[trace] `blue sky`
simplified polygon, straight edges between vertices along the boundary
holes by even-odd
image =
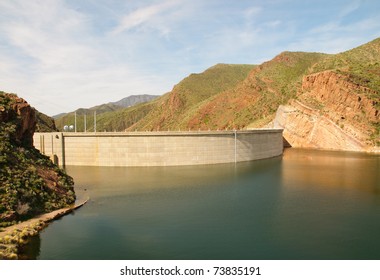
[[[133,94],[164,94],[185,77],[192,73],[198,73],[218,63],[234,63],[259,64],[272,58],[283,50],[337,53],[361,45],[380,36],[380,0],[299,1],[271,0],[261,1],[249,0],[169,0],[153,1],[111,0],[0,0],[0,90],[17,93],[39,110],[49,115],[71,111],[80,107],[88,107],[120,99]]]

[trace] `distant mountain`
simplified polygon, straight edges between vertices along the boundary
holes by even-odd
[[[56,127],[60,130],[62,130],[64,125],[74,124],[75,112],[78,118],[77,123],[77,131],[84,131],[84,121],[80,121],[84,115],[88,116],[88,128],[93,127],[94,118],[93,116],[96,111],[96,116],[109,112],[114,112],[126,108],[150,101],[158,97],[159,96],[153,95],[132,95],[115,102],[111,102],[104,104],[99,105],[89,108],[80,108],[72,112],[68,113],[62,113],[52,117],[55,119]]]
[[[146,94],[142,95],[132,95],[128,97],[122,99],[116,102],[111,102],[111,104],[125,108],[129,107],[142,103],[148,102],[160,96],[155,95],[149,95]]]

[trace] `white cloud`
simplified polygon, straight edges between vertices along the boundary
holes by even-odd
[[[380,25],[378,16],[374,18],[367,18],[359,20],[355,20],[351,19],[348,23],[344,22],[345,18],[349,16],[360,8],[360,1],[354,1],[341,8],[342,9],[334,19],[334,20],[325,23],[321,25],[315,27],[310,30],[310,33],[319,34],[317,33],[324,34],[329,34],[334,33],[339,36],[339,32],[346,31],[356,32],[360,29],[367,30],[375,28]]]
[[[298,9],[300,3],[295,3],[291,9],[285,1],[264,1],[181,0],[117,1],[100,0],[92,1],[42,0],[29,1],[19,0],[0,0],[0,90],[16,92],[42,111],[49,114],[73,110],[79,107],[87,107],[119,99],[135,93],[161,94],[167,92],[177,83],[192,72],[200,72],[217,63],[259,63],[285,50],[336,52],[364,43],[380,32],[380,17],[373,12],[371,16],[362,11],[364,2],[353,2],[337,13],[339,3],[335,6],[333,15],[322,19],[318,16],[331,10],[324,9],[312,19],[307,12],[321,11],[318,7]]]
[[[112,30],[111,34],[115,35],[120,33],[143,25],[147,25],[152,28],[160,30],[162,34],[168,34],[169,30],[168,26],[161,25],[163,24],[156,25],[159,18],[163,17],[169,12],[173,12],[176,7],[181,3],[175,0],[166,0],[166,1],[140,8],[122,17],[118,25]]]
[[[243,11],[243,13],[244,17],[248,19],[253,18],[262,12],[262,8],[257,6],[252,6],[254,7],[251,7]]]
[[[318,26],[315,27],[310,30],[310,33],[313,34],[328,33],[338,31],[338,30],[340,27],[339,23],[334,21],[335,22],[331,22]]]
[[[278,20],[273,20],[275,21],[270,21],[266,23],[267,26],[271,28],[275,28],[279,27],[282,23],[282,21]]]
[[[338,15],[339,18],[343,18],[343,17],[347,16],[353,12],[359,9],[361,0],[356,0],[354,1],[353,1],[344,5]]]
[[[82,42],[83,38],[82,36],[86,31],[83,16],[66,8],[60,1],[28,1],[25,6],[20,7],[20,1],[14,1],[14,6],[8,6],[9,12],[14,16],[10,21],[2,20],[0,31],[6,36],[9,43],[14,48],[25,55],[36,60],[35,66],[47,69],[55,67],[65,67],[74,62],[78,63],[79,61],[84,59],[92,51]]]
[[[289,46],[291,50],[297,50],[323,52],[332,54],[342,52],[358,46],[367,42],[380,36],[380,15],[376,12],[373,6],[380,5],[367,1],[352,1],[343,6],[337,3],[332,12],[335,16],[329,14],[325,17],[330,20],[318,20],[311,28],[300,34],[297,37]]]
[[[53,115],[62,111],[74,110],[82,104],[95,105],[113,100],[117,100],[130,94],[142,93],[159,94],[164,90],[161,82],[146,76],[134,65],[124,61],[112,53],[118,42],[110,42],[105,38],[91,32],[86,16],[67,7],[63,1],[29,1],[23,6],[24,1],[14,1],[0,3],[0,40],[6,41],[8,47],[3,49],[0,55],[1,63],[0,74],[1,90],[15,92],[26,99],[43,112]],[[1,18],[3,14],[13,15],[9,19]]]

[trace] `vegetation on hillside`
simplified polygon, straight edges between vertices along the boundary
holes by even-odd
[[[142,119],[156,106],[157,102],[153,100],[154,101],[139,104],[135,106],[117,111],[118,112],[109,112],[102,114],[97,117],[97,131],[107,131],[111,132],[116,131],[123,131],[127,128],[132,127],[136,123]],[[94,131],[93,123],[89,126],[89,131]]]
[[[113,112],[118,110],[123,109],[123,107],[111,104],[104,104],[88,109],[81,108],[73,112],[61,115],[55,120],[56,126],[59,131],[63,131],[63,127],[66,125],[75,125],[75,114],[76,112],[77,124],[77,131],[83,132],[85,127],[84,122],[85,115],[86,117],[87,129],[92,125],[93,127],[94,119],[94,113],[96,112],[97,116],[107,112]]]
[[[201,102],[208,98],[226,90],[233,88],[241,81],[245,79],[250,71],[255,67],[255,65],[233,64],[218,64],[211,67],[202,73],[196,74],[192,74],[183,80],[174,87],[173,91],[177,92],[184,100],[182,102],[190,104]]]
[[[368,43],[348,51],[331,56],[317,64],[311,69],[311,73],[321,72],[327,70],[333,70],[339,73],[347,75],[352,82],[365,86],[374,90],[380,93],[380,37]],[[372,95],[373,98],[378,98],[378,95]]]
[[[0,227],[7,226],[21,220],[23,220],[41,213],[47,212],[64,207],[74,203],[75,197],[72,178],[67,175],[63,171],[53,164],[49,158],[39,153],[39,151],[29,145],[23,144],[31,141],[19,141],[16,136],[22,120],[18,114],[13,110],[17,99],[16,95],[0,92],[0,203]]]
[[[225,91],[233,89],[242,81],[246,78],[250,71],[257,66],[254,65],[218,64],[199,74],[192,74],[175,86],[172,91],[157,99],[155,107],[143,118],[138,122],[127,129],[130,130],[170,130],[189,129],[187,121],[191,116],[191,112],[194,112],[203,105],[205,101]]]
[[[57,131],[57,130],[54,119],[36,110],[36,115],[37,121],[36,128],[36,132],[52,132]]]
[[[312,65],[327,56],[325,54],[315,53],[289,52],[285,52],[275,57],[273,60],[264,63],[251,71],[247,78],[232,89],[221,93],[206,101],[204,105],[194,112],[188,122],[188,126],[193,129],[241,129],[248,126],[253,127],[258,127],[268,123],[271,120],[279,105],[284,103],[295,96],[303,76]]]

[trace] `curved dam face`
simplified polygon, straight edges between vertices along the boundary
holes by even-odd
[[[64,133],[60,132],[48,133],[34,133],[34,146],[61,166],[71,165],[88,166],[168,166],[228,163],[248,161],[278,156],[283,153],[282,129],[254,129],[256,130],[229,131],[163,132],[129,132],[111,133],[107,132],[93,133]]]

